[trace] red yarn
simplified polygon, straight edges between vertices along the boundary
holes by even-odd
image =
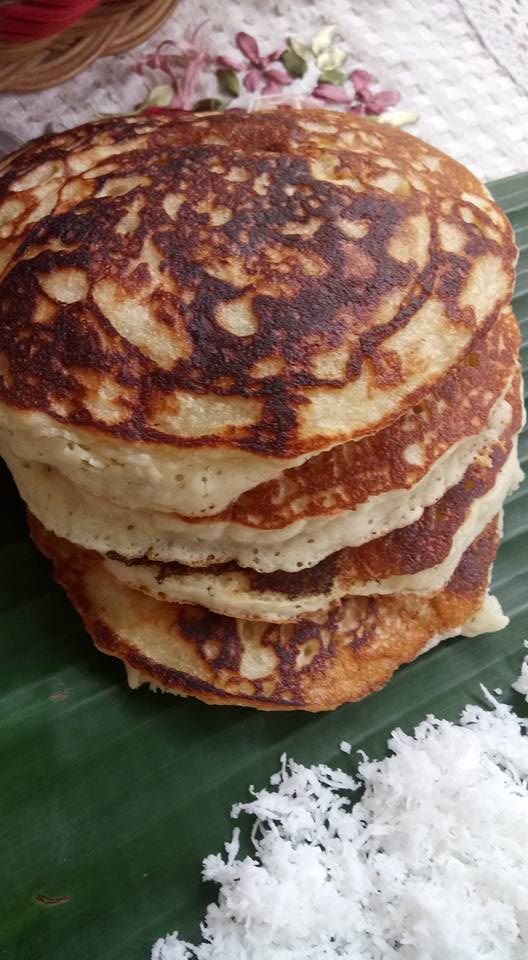
[[[21,3],[16,1],[5,4],[0,4],[0,41],[15,42],[29,42],[57,34],[78,21],[101,2],[101,0],[27,0]]]

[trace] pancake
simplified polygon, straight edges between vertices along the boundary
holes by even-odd
[[[111,494],[132,508],[167,511],[198,517],[217,514],[244,492],[323,451],[373,433],[397,419],[476,346],[511,298],[516,252],[510,224],[476,179],[452,160],[404,133],[335,112],[293,112],[202,119],[186,123],[164,118],[116,118],[33,143],[0,168],[0,430],[15,446],[18,457],[45,461],[93,495]]]
[[[509,424],[498,440],[483,450],[459,483],[453,487],[435,504],[427,508],[417,522],[359,546],[339,551],[313,567],[292,573],[261,574],[229,564],[199,569],[171,563],[161,565],[149,560],[127,561],[110,556],[106,561],[108,572],[126,585],[163,600],[202,605],[213,611],[238,618],[282,622],[301,620],[351,595],[429,594],[442,588],[452,575],[464,552],[501,509],[507,495],[517,488],[523,477],[517,458],[516,435],[521,425],[523,412],[519,374],[509,397],[514,412]]]
[[[506,497],[518,487],[523,477],[515,448],[499,471],[496,458],[487,480],[470,478],[487,471],[472,467],[467,478],[450,491],[435,506],[427,508],[420,521],[357,548],[348,548],[331,555],[315,566],[295,573],[260,574],[231,564],[196,569],[177,564],[160,564],[147,560],[124,560],[108,555],[105,564],[109,572],[122,583],[155,598],[172,602],[202,605],[215,612],[242,619],[283,623],[304,619],[351,595],[429,594],[442,588],[452,575],[465,549],[502,507]],[[492,477],[497,479],[490,489],[485,490]]]
[[[366,156],[382,156],[381,163],[387,169],[398,169],[401,163],[412,173],[414,185],[423,188],[420,175],[424,173],[442,190],[446,179],[452,178],[458,192],[486,198],[490,196],[484,184],[464,166],[424,141],[388,126],[378,127],[355,116],[318,108],[298,110],[276,108],[259,112],[258,119],[253,114],[233,111],[205,116],[200,114],[159,115],[155,117],[130,116],[104,118],[52,135],[61,160],[75,152],[74,170],[80,172],[107,161],[108,157],[144,148],[146,136],[154,134],[162,127],[164,140],[174,149],[197,144],[217,144],[251,152],[263,150],[270,153],[309,152],[311,147],[319,147],[330,153],[341,148]],[[12,170],[15,157],[17,175],[38,183],[49,173],[58,172],[48,167],[35,176],[34,169],[50,163],[48,148],[49,138],[43,137],[32,142],[32,155],[23,148],[0,162],[0,177]],[[123,135],[116,147],[116,118]],[[390,157],[383,156],[386,147]]]
[[[55,575],[80,613],[97,648],[124,661],[131,686],[149,683],[152,688],[217,704],[253,706],[263,710],[328,710],[381,689],[400,665],[410,661],[432,645],[466,627],[471,636],[479,629],[500,629],[506,622],[497,603],[487,601],[489,575],[499,541],[499,522],[496,518],[467,550],[449,584],[433,597],[353,597],[325,615],[292,626],[238,621],[195,607],[163,603],[126,588],[108,574],[99,555],[76,547],[49,534],[36,520],[31,521],[32,535],[38,547],[53,561]]]
[[[106,553],[112,551],[128,559],[140,557],[195,566],[232,562],[267,574],[281,568],[290,572],[316,565],[332,553],[349,546],[357,546],[417,521],[423,512],[460,481],[478,454],[497,441],[511,420],[511,406],[500,394],[508,388],[520,340],[518,325],[511,311],[502,315],[486,337],[432,392],[398,421],[373,436],[344,444],[316,457],[243,495],[224,513],[208,519],[190,521],[178,515],[129,509],[104,497],[93,497],[49,466],[18,458],[0,437],[0,447],[12,471],[18,487],[31,512],[51,531],[84,547]]]

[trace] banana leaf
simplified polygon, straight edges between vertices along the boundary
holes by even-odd
[[[483,701],[480,685],[503,688],[505,698],[522,714],[525,702],[508,687],[518,673],[528,629],[528,486],[519,489],[507,504],[504,539],[495,568],[493,586],[511,620],[502,634],[449,641],[399,672],[382,692],[326,715],[271,715],[238,708],[213,708],[188,700],[127,689],[122,665],[96,652],[77,615],[51,577],[50,567],[29,541],[23,509],[6,469],[0,474],[0,684],[0,756],[1,760],[0,841],[4,885],[0,914],[0,957],[24,960],[146,960],[153,940],[176,928],[184,938],[195,939],[205,907],[216,891],[200,882],[200,862],[207,853],[221,849],[231,830],[230,804],[246,797],[249,784],[264,786],[284,751],[305,763],[324,761],[339,766],[346,762],[338,747],[342,738],[376,756],[384,755],[388,733],[398,724],[408,732],[429,712],[455,720],[465,703]],[[523,359],[526,364],[528,325],[528,174],[491,183],[492,192],[512,219],[521,252],[514,305],[524,331]],[[522,462],[528,457],[528,436],[520,444]]]

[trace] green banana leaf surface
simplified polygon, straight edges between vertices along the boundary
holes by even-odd
[[[507,629],[496,635],[448,641],[400,671],[383,691],[363,701],[324,715],[258,713],[247,709],[208,707],[195,701],[127,689],[123,665],[96,652],[75,611],[51,577],[51,568],[29,541],[23,509],[6,469],[0,469],[0,753],[2,788],[0,792],[0,843],[3,890],[0,912],[0,958],[27,960],[147,960],[153,940],[173,930],[196,942],[206,904],[216,896],[216,889],[200,880],[201,858],[220,849],[231,834],[230,806],[247,797],[248,785],[266,786],[283,750],[303,763],[322,762],[345,767],[351,762],[338,749],[343,739],[375,756],[385,756],[387,737],[396,725],[410,731],[428,712],[455,720],[467,702],[484,702],[479,684],[504,689],[504,696],[522,716],[527,704],[509,686],[519,672],[528,625],[528,488],[526,484],[511,497],[506,509],[504,538],[495,567],[493,587],[511,621]],[[523,329],[523,362],[528,356],[528,173],[491,183],[491,191],[510,216],[521,252],[514,305]],[[519,442],[523,465],[528,456],[528,435]]]

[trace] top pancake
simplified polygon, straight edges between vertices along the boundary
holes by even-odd
[[[494,321],[512,293],[516,252],[509,223],[479,182],[460,165],[408,135],[363,119],[327,111],[275,112],[249,115],[231,114],[184,121],[172,118],[114,118],[36,142],[0,166],[0,402],[22,419],[35,412],[76,431],[86,442],[99,437],[143,451],[145,445],[243,452],[284,463],[366,435],[393,421],[465,354]]]

